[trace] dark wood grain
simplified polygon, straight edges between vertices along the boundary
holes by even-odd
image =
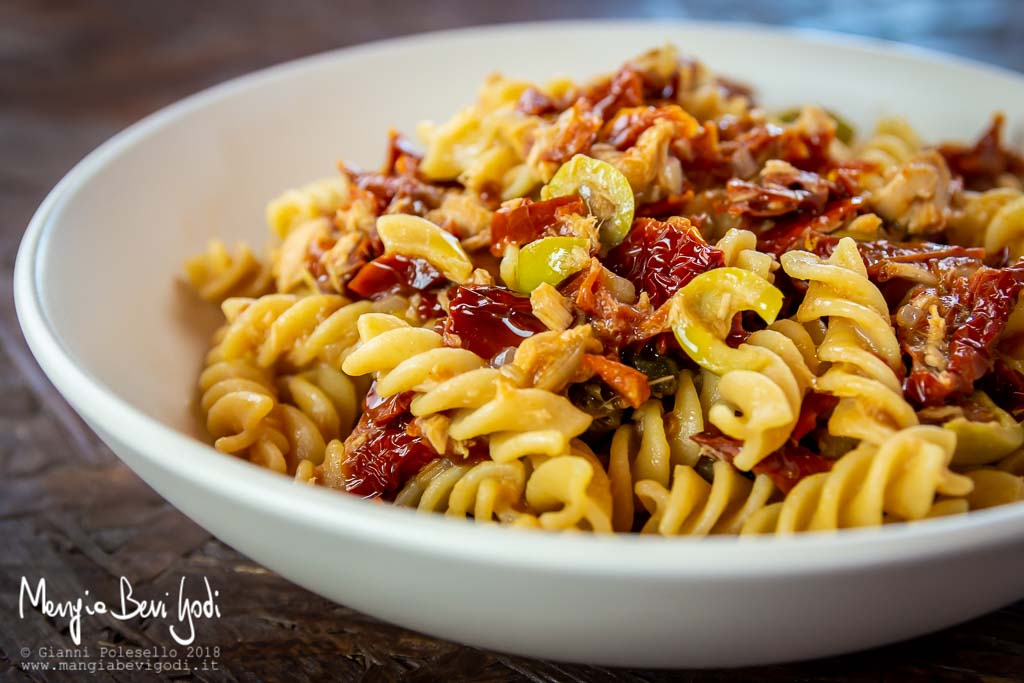
[[[201,627],[196,643],[221,649],[216,670],[193,670],[197,680],[412,680],[635,681],[854,680],[1003,681],[1024,679],[1024,602],[941,633],[875,651],[828,660],[743,671],[685,672],[618,671],[549,663],[479,651],[392,627],[299,589],[222,544],[177,512],[124,467],[56,394],[30,356],[15,322],[10,286],[16,247],[29,217],[46,192],[74,162],[118,129],[190,92],[259,67],[340,46],[424,30],[511,20],[636,14],[630,3],[609,0],[415,3],[369,0],[333,4],[273,1],[180,3],[149,0],[114,2],[58,2],[6,0],[0,4],[0,320],[0,680],[73,680],[75,675],[23,671],[21,649],[71,645],[65,623],[33,612],[18,618],[18,587],[21,576],[46,576],[55,595],[76,595],[88,588],[112,601],[119,576],[128,576],[141,594],[176,593],[179,577],[209,578],[221,591],[224,619]],[[850,31],[929,46],[1024,70],[1024,54],[1019,37],[1024,24],[1024,4],[1008,0],[965,2],[833,2],[704,0],[686,3],[648,2],[641,8],[648,14],[778,23]],[[123,622],[95,616],[86,623],[86,644],[172,645],[166,628],[155,620]],[[94,680],[150,680],[156,675],[98,672]]]

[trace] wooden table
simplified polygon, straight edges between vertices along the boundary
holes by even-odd
[[[21,670],[24,659],[39,661],[39,647],[70,647],[66,621],[48,619],[33,610],[17,615],[20,577],[47,577],[51,593],[64,599],[88,589],[110,601],[117,593],[117,576],[128,576],[139,595],[175,594],[179,577],[208,578],[221,590],[222,620],[200,629],[195,643],[221,649],[193,674],[199,680],[354,679],[587,681],[596,680],[669,680],[670,672],[618,671],[548,663],[476,650],[405,631],[331,603],[294,586],[221,543],[173,509],[113,457],[51,387],[28,352],[16,323],[10,289],[16,248],[27,220],[46,192],[85,153],[122,127],[186,94],[256,68],[335,47],[423,30],[518,19],[620,15],[630,4],[611,0],[419,3],[365,0],[329,5],[300,0],[184,3],[131,0],[105,2],[6,0],[0,5],[0,290],[0,680],[63,680],[75,674]],[[1006,0],[975,2],[775,2],[704,0],[688,3],[650,2],[645,9],[678,16],[771,22],[858,32],[939,48],[1024,70],[1020,31],[1024,24],[1024,4]],[[1020,680],[1024,675],[1024,602],[970,623],[904,644],[829,660],[744,671],[688,672],[683,677],[692,681],[789,680]],[[127,621],[92,616],[83,623],[85,644],[173,645],[161,620]],[[98,680],[151,680],[153,673],[97,672]]]

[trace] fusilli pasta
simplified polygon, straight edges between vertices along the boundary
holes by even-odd
[[[864,140],[840,116],[813,105],[771,113],[759,107],[754,92],[667,46],[634,58],[613,73],[580,84],[563,78],[541,86],[496,75],[485,81],[475,102],[440,124],[421,124],[422,153],[396,131],[389,132],[384,165],[374,172],[339,163],[340,174],[287,191],[267,204],[266,220],[274,241],[264,262],[242,243],[231,251],[217,240],[184,267],[186,278],[201,298],[219,304],[226,320],[215,334],[199,379],[198,408],[216,449],[311,484],[451,517],[543,530],[692,535],[789,533],[920,521],[1020,501],[1024,491],[1024,157],[1001,143],[1001,115],[974,145],[927,143],[903,119],[886,119]]]

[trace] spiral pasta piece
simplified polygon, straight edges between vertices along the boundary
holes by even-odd
[[[229,321],[219,345],[215,348],[213,358],[226,360],[251,359],[260,367],[271,367],[280,360],[285,360],[293,368],[304,368],[319,360],[337,368],[344,356],[358,341],[356,323],[361,315],[373,310],[373,303],[362,301],[351,303],[340,295],[320,294],[303,297],[287,294],[273,294],[254,299],[228,299],[224,305]]]
[[[881,444],[895,431],[918,424],[914,409],[905,401],[897,372],[902,366],[900,347],[889,321],[888,307],[880,292],[868,279],[865,267],[853,240],[843,237],[828,261],[807,252],[796,251],[783,254],[783,268],[792,278],[809,281],[808,290],[795,318],[802,323],[828,317],[826,337],[818,349],[819,360],[833,364],[817,382],[818,389],[841,398],[828,424],[833,434]]]
[[[684,369],[677,377],[677,390],[673,398],[671,410],[665,416],[665,431],[670,451],[670,459],[673,464],[692,466],[697,463],[700,453],[700,448],[690,437],[704,431],[704,423],[702,405],[695,385],[693,372]]]
[[[395,499],[395,504],[415,508],[421,511],[443,513],[449,516],[466,518],[470,514],[476,522],[497,521],[508,524],[513,523],[523,515],[518,509],[525,492],[526,480],[526,470],[522,462],[499,463],[487,461],[470,465],[459,465],[446,458],[439,458],[427,465],[414,477],[407,482]]]
[[[592,418],[574,406],[566,397],[542,389],[521,387],[486,364],[484,360],[468,350],[444,347],[441,335],[431,330],[412,327],[402,321],[386,323],[391,329],[378,329],[382,319],[374,313],[359,320],[360,342],[344,361],[342,370],[352,376],[374,374],[377,379],[377,394],[383,397],[409,391],[416,393],[409,408],[414,416],[423,417],[445,413],[451,417],[447,436],[459,442],[487,435],[492,459],[498,462],[507,462],[532,454],[560,455],[568,452],[570,440],[588,429]]]
[[[769,477],[759,474],[752,482],[727,462],[715,461],[712,482],[708,483],[692,467],[677,465],[673,472],[671,488],[650,480],[638,481],[635,487],[636,494],[651,516],[642,528],[642,533],[655,533],[665,536],[689,535],[700,536],[719,533],[736,534],[748,519],[767,504],[775,489]]]
[[[207,429],[215,439],[214,446],[222,452],[239,455],[263,467],[282,473],[293,472],[301,461],[306,460],[316,464],[322,461],[325,447],[323,435],[317,425],[304,413],[296,407],[280,403],[271,378],[266,371],[244,361],[218,361],[209,365],[200,376],[200,409],[205,418]]]
[[[489,79],[481,89],[477,103],[458,112],[442,125],[422,123],[418,132],[426,144],[426,152],[419,170],[428,178],[438,180],[457,179],[469,189],[478,192],[489,186],[499,187],[503,199],[529,194],[541,180],[526,162],[533,132],[545,123],[539,118],[527,116],[516,110],[515,104],[529,84],[496,76]]]
[[[981,246],[990,254],[995,254],[1005,248],[1011,261],[1015,261],[1024,255],[1024,193],[1015,188],[996,188],[983,192],[963,191],[960,210],[950,218],[948,229],[949,236],[955,243],[967,246]]]
[[[856,160],[867,163],[870,170],[861,175],[861,180],[867,189],[876,189],[883,181],[883,176],[891,169],[912,159],[923,148],[920,139],[911,126],[903,118],[887,118],[879,121],[874,132],[856,151]]]
[[[224,243],[218,240],[212,240],[205,252],[187,261],[185,265],[186,277],[199,296],[204,300],[219,303],[230,297],[258,297],[267,293],[272,285],[273,278],[270,268],[256,258],[248,246],[243,243],[237,244],[234,255],[230,253]]]
[[[752,515],[743,525],[742,533],[786,533],[879,525],[888,519],[910,521],[926,518],[932,511],[937,494],[956,497],[967,496],[973,489],[972,480],[948,469],[955,447],[956,435],[938,426],[915,426],[900,430],[879,446],[865,442],[839,459],[830,471],[814,474],[804,478],[790,491],[782,502],[770,505]]]
[[[323,216],[332,216],[345,203],[349,196],[349,181],[343,174],[334,177],[321,179],[299,188],[289,190],[268,203],[266,211],[267,224],[273,234],[280,238],[284,238],[297,226],[307,221]]]
[[[474,268],[473,264],[456,237],[430,221],[417,216],[404,214],[388,214],[378,218],[376,227],[387,253],[399,253],[406,256],[423,258],[434,265],[451,281],[461,283],[468,279]]]
[[[799,417],[802,398],[813,382],[813,376],[794,342],[784,334],[772,329],[752,333],[745,345],[762,359],[760,370],[733,370],[723,375],[718,384],[719,401],[709,409],[709,421],[728,435],[743,441],[743,446],[733,463],[741,470],[748,471],[787,441]]]
[[[715,246],[722,252],[725,265],[729,267],[735,267],[755,273],[769,282],[774,282],[774,270],[778,267],[777,262],[772,255],[757,250],[757,239],[753,232],[731,228],[718,241]]]
[[[317,427],[326,441],[345,437],[351,430],[359,413],[359,404],[363,393],[351,378],[325,364],[319,364],[299,374],[282,376],[278,382],[282,395],[303,412]]]
[[[619,427],[614,433],[610,447],[607,473],[610,484],[610,491],[613,503],[612,527],[617,532],[629,532],[633,528],[635,509],[634,499],[633,478],[631,470],[633,455],[636,449],[636,430],[634,426],[627,424]]]
[[[1024,476],[1000,469],[986,467],[967,472],[966,476],[973,482],[973,490],[965,497],[970,510],[989,508],[1024,500]]]
[[[634,480],[649,479],[667,485],[670,476],[671,450],[665,428],[662,403],[653,399],[648,401],[634,412],[633,418],[640,440],[639,447],[632,459],[631,473]]]
[[[782,293],[757,273],[734,267],[725,267],[709,271],[694,278],[673,297],[669,317],[676,336],[686,353],[704,369],[720,376],[714,388],[718,398],[708,411],[707,419],[726,434],[743,442],[743,447],[733,463],[741,470],[749,470],[787,440],[798,419],[803,396],[811,384],[813,377],[793,339],[778,330],[770,329],[755,333],[735,350],[724,342],[736,313],[746,310],[756,311],[766,322],[772,323],[782,304]]]
[[[598,459],[588,449],[577,442],[570,454],[546,458],[536,465],[527,482],[525,498],[532,514],[517,521],[520,526],[536,526],[548,530],[564,530],[577,529],[603,533],[612,532],[613,500],[609,479]]]
[[[655,399],[647,401],[632,414],[633,423],[620,426],[615,432],[611,443],[607,473],[610,483],[611,496],[614,502],[612,522],[615,531],[628,531],[632,529],[635,508],[633,482],[643,480],[651,481],[665,487],[669,485],[673,464],[695,462],[699,456],[699,447],[688,438],[703,429],[700,403],[689,372],[685,370],[680,376],[680,386],[675,405],[669,415],[664,415],[661,402]]]
[[[1019,449],[996,463],[995,467],[1000,470],[1005,471],[1020,476],[1024,476],[1024,449]]]
[[[1011,261],[1019,260],[1024,254],[1024,196],[1018,192],[1018,196],[1001,207],[987,224],[984,232],[985,236],[984,247],[988,253],[996,253],[1005,248]]]
[[[215,440],[215,447],[223,452],[234,453],[244,450],[266,435],[263,429],[264,421],[276,405],[276,393],[269,374],[256,367],[243,362],[217,362],[207,367],[199,377],[199,386],[201,393],[200,408],[206,419],[207,428]]]

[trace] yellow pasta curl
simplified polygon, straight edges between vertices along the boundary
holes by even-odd
[[[689,438],[704,430],[703,412],[700,399],[695,385],[693,373],[688,370],[682,370],[677,377],[677,390],[673,398],[671,409],[665,417],[665,431],[667,436],[673,464],[690,466],[695,465],[700,454],[699,446]]]
[[[342,366],[344,373],[355,376],[373,373],[377,379],[377,393],[384,397],[407,391],[415,392],[410,409],[413,415],[421,417],[445,413],[451,417],[447,435],[458,442],[488,435],[491,457],[497,462],[508,462],[528,454],[560,455],[568,452],[570,439],[583,433],[589,426],[592,418],[574,406],[566,397],[538,388],[523,388],[468,350],[443,347],[441,335],[431,330],[411,327],[399,321],[380,328],[380,315],[371,314],[359,320],[360,343],[347,357]]]
[[[527,116],[516,110],[516,103],[529,84],[496,76],[489,79],[480,91],[477,103],[458,112],[443,125],[421,124],[418,132],[428,148],[419,169],[430,180],[458,180],[467,188],[478,193],[493,185],[500,188],[502,198],[507,199],[528,194],[540,183],[540,179],[525,161],[535,129],[544,124],[539,117]]]
[[[319,364],[299,374],[282,376],[279,381],[282,395],[309,417],[318,428],[326,441],[345,437],[351,430],[359,413],[359,405],[363,392],[351,378],[325,364]]]
[[[774,282],[774,272],[778,267],[778,263],[772,255],[757,250],[757,239],[753,232],[732,228],[714,245],[722,252],[724,261],[726,266],[739,268],[755,273],[769,282]]]
[[[869,189],[876,189],[883,181],[883,177],[887,171],[912,159],[922,148],[921,140],[911,126],[903,118],[887,118],[878,121],[873,135],[857,148],[855,156],[860,161],[867,163],[872,171],[861,175],[861,182]]]
[[[254,299],[228,300],[225,304],[229,322],[220,345],[215,350],[216,357],[226,360],[250,358],[260,367],[269,367],[282,359],[294,368],[304,368],[317,361],[323,361],[336,368],[346,353],[358,340],[355,324],[361,314],[373,311],[374,305],[366,301],[351,303],[340,295],[320,294],[303,297],[286,294],[273,294]]]
[[[685,351],[702,367],[720,376],[717,386],[718,400],[708,411],[708,420],[728,435],[743,441],[743,448],[733,463],[742,470],[749,470],[787,440],[799,416],[801,401],[813,378],[801,352],[789,336],[773,329],[757,332],[735,350],[723,341],[735,314],[743,310],[755,310],[768,322],[772,322],[781,305],[781,293],[757,273],[733,267],[724,267],[697,276],[674,296],[670,316],[674,331]]]
[[[446,458],[439,458],[427,465],[414,477],[407,482],[394,500],[397,505],[413,507],[421,511],[442,513],[452,516],[464,518],[470,514],[476,522],[497,521],[508,524],[514,523],[523,515],[517,508],[524,494],[526,483],[526,471],[523,463],[516,461],[506,463],[486,462],[470,465],[459,465]]]
[[[782,266],[792,278],[809,281],[808,290],[796,316],[801,323],[828,317],[826,337],[818,349],[819,360],[833,364],[817,382],[818,390],[842,397],[829,422],[830,433],[880,444],[897,430],[918,424],[914,409],[905,401],[896,371],[902,364],[900,347],[889,321],[888,307],[880,292],[867,278],[865,267],[853,240],[843,237],[828,261],[807,252],[796,251],[783,254]]]
[[[774,491],[774,486],[767,476],[759,475],[752,481],[725,461],[715,461],[712,482],[708,483],[691,467],[679,465],[675,467],[670,488],[651,480],[638,481],[635,488],[637,495],[651,516],[643,527],[643,533],[655,533],[665,536],[690,535],[701,536],[718,533],[736,534],[751,516],[767,504]]]
[[[261,466],[282,473],[294,472],[300,461],[307,460],[315,464],[322,461],[325,447],[324,439],[318,426],[300,410],[292,406],[280,403],[268,372],[245,361],[218,361],[209,365],[200,376],[199,385],[201,393],[200,408],[205,418],[208,431],[215,439],[214,447],[223,452],[242,456]]]
[[[525,496],[527,504],[533,513],[518,520],[519,526],[536,526],[549,530],[562,530],[577,529],[603,533],[612,532],[613,500],[609,479],[598,459],[584,446],[576,441],[571,454],[541,459],[528,479]]]
[[[953,242],[966,246],[983,246],[988,254],[997,253],[1005,248],[1012,262],[1024,255],[1024,193],[1014,188],[996,188],[983,192],[966,191],[962,193],[960,209],[951,216],[948,226],[948,234]]]
[[[212,240],[205,252],[187,261],[185,265],[185,273],[189,282],[201,298],[218,304],[230,297],[257,297],[269,292],[273,279],[270,269],[256,258],[248,246],[243,243],[237,244],[234,255],[230,253],[224,243],[218,240]]]
[[[743,526],[742,533],[786,533],[879,525],[890,519],[906,521],[923,519],[932,512],[936,494],[958,497],[968,495],[974,486],[970,479],[952,472],[948,467],[955,449],[955,435],[939,427],[915,426],[897,432],[879,446],[863,443],[836,461],[831,471],[814,474],[804,478],[790,491],[782,502],[769,505],[751,516]]]
[[[966,500],[971,510],[982,509],[1012,503],[1019,501],[1024,501],[1024,475],[1017,475],[1012,472],[994,468],[980,468],[966,473],[967,477],[973,482],[973,490],[967,495]]]
[[[268,226],[273,234],[280,238],[284,238],[296,227],[312,219],[324,216],[332,217],[336,211],[344,205],[349,195],[349,184],[345,176],[341,175],[319,180],[302,187],[289,190],[267,204],[266,215]]]

